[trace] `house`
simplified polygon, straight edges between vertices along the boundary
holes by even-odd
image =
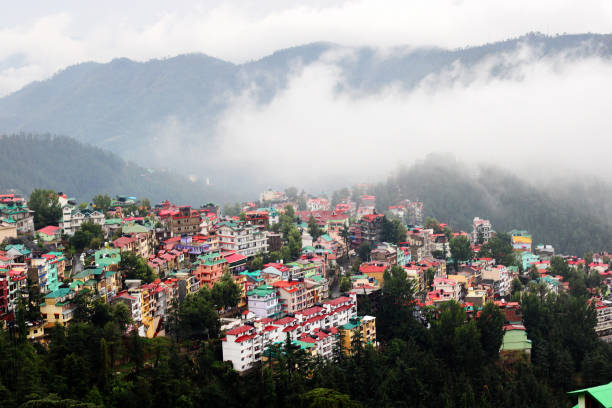
[[[280,280],[273,283],[272,286],[278,290],[279,302],[281,305],[281,309],[283,313],[293,313],[299,310],[312,306],[312,302],[310,302],[306,295],[306,288],[304,282],[289,280],[290,281]]]
[[[512,276],[507,268],[502,265],[496,265],[498,266],[484,268],[481,272],[481,277],[483,284],[491,285],[493,287],[494,295],[497,297],[504,297],[509,295],[512,281]]]
[[[95,251],[94,255],[95,261],[96,266],[102,268],[109,268],[115,265],[118,269],[118,266],[121,261],[121,253],[120,249],[114,248],[105,248]]]
[[[214,284],[220,280],[228,264],[227,260],[218,252],[215,252],[199,256],[192,266],[195,267],[192,272],[200,282],[200,288],[205,285],[209,288],[212,288]]]
[[[280,317],[280,313],[283,308],[279,302],[279,296],[276,288],[270,285],[262,285],[248,292],[247,291],[248,303],[248,310],[254,313],[258,318],[273,318]]]
[[[377,281],[382,285],[384,281],[384,275],[383,277],[385,271],[388,267],[388,265],[383,263],[377,262],[365,262],[360,265],[359,270],[360,274],[366,275],[370,278],[372,278]]]
[[[501,347],[500,348],[500,354],[505,358],[516,358],[522,355],[525,355],[529,361],[532,347],[532,342],[528,339],[526,330],[524,326],[520,324],[512,324],[504,326],[504,334]]]
[[[123,291],[116,294],[117,295],[110,300],[114,303],[122,303],[127,306],[131,313],[132,320],[138,325],[142,320],[142,310],[141,297],[138,295],[132,295],[127,291]]]
[[[436,292],[440,295],[438,301],[446,301],[453,300],[458,302],[461,298],[462,292],[462,288],[460,284],[454,280],[440,277],[435,277],[433,281],[433,286],[434,292]]]
[[[55,242],[59,242],[61,235],[61,231],[60,227],[56,226],[47,226],[36,231],[36,235],[43,241],[48,243]]]
[[[76,231],[80,229],[83,223],[92,223],[97,225],[104,226],[106,219],[104,213],[92,208],[78,209],[69,205],[67,205],[62,208],[62,218],[60,221],[59,226],[65,235],[73,235]]]
[[[493,233],[491,222],[488,220],[478,218],[480,217],[475,217],[473,220],[472,242],[477,245],[480,245],[487,242],[492,236],[492,231]]]
[[[606,342],[612,342],[612,301],[610,301],[595,299],[595,308],[597,315],[597,322],[595,327],[595,331],[598,337],[602,340]]]
[[[381,264],[393,265],[397,264],[398,253],[398,249],[395,245],[384,242],[377,245],[370,253],[370,258],[372,262],[377,262]]]
[[[50,328],[57,324],[64,326],[68,324],[72,319],[74,314],[75,306],[72,302],[72,300],[75,294],[70,288],[60,288],[44,296],[44,302],[40,306],[40,311],[45,323],[45,328]]]
[[[338,327],[341,343],[342,351],[348,355],[355,353],[354,346],[355,336],[359,336],[361,345],[364,346],[368,344],[376,345],[376,317],[365,315],[367,316],[356,316],[350,319],[348,323]]]
[[[181,206],[175,211],[170,212],[168,218],[166,218],[167,225],[170,231],[171,236],[194,235],[200,232],[201,217],[200,212],[188,206]]]
[[[13,265],[10,269],[0,269],[0,320],[10,320],[14,319],[14,312],[16,311],[20,294],[27,294],[27,275],[24,268],[17,268]]]
[[[296,311],[292,316],[288,316],[275,320],[271,318],[261,318],[254,321],[247,321],[242,325],[226,331],[225,336],[222,340],[223,361],[230,361],[236,371],[243,372],[251,368],[258,362],[270,355],[271,347],[276,345],[281,346],[288,338],[294,344],[301,347],[313,356],[318,354],[325,358],[333,357],[333,347],[337,340],[338,327],[347,324],[356,314],[356,296],[351,296],[331,300],[321,304]]]
[[[511,241],[514,251],[520,252],[524,251],[531,252],[532,248],[532,238],[528,231],[524,230],[511,230],[509,233],[511,237]]]
[[[230,221],[226,221],[218,224],[217,234],[219,237],[220,248],[225,251],[232,252],[251,258],[258,254],[268,252],[268,246],[267,233],[252,225],[242,222]]]
[[[578,404],[573,407],[576,408],[612,408],[612,381],[609,384],[568,392],[569,395],[577,396],[578,400]]]

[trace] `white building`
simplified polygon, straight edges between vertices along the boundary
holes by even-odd
[[[81,210],[76,209],[68,205],[67,205],[62,208],[62,219],[59,224],[59,226],[62,230],[64,234],[73,235],[76,231],[80,229],[83,223],[90,222],[97,225],[104,226],[106,218],[102,212],[88,208]]]
[[[279,302],[279,296],[276,288],[268,285],[264,285],[247,292],[248,304],[248,310],[253,313],[259,318],[269,318],[278,317],[281,311],[281,306]]]
[[[480,219],[479,217],[475,217],[473,221],[473,225],[472,240],[474,244],[478,244],[480,239],[482,239],[481,243],[485,243],[491,238],[492,234],[492,226],[489,220]]]
[[[508,296],[510,293],[512,278],[513,278],[511,274],[505,266],[501,265],[496,266],[491,268],[487,268],[483,269],[481,275],[483,283],[487,284],[492,285],[494,290],[494,294],[501,297]]]
[[[248,257],[252,257],[258,254],[268,252],[268,247],[267,232],[263,231],[252,225],[241,222],[227,221],[219,224],[217,234],[219,237],[221,250],[234,251],[239,254]]]
[[[330,357],[332,353],[334,342],[338,340],[334,338],[337,332],[337,327],[348,323],[348,321],[357,314],[356,295],[352,293],[351,297],[342,297],[324,303],[320,306],[315,306],[296,312],[293,316],[289,316],[276,320],[269,318],[262,318],[251,323],[240,326],[226,332],[226,337],[222,339],[223,361],[231,361],[235,370],[241,372],[252,368],[254,364],[261,360],[264,352],[271,345],[285,342],[288,336],[292,341],[301,341],[314,344],[318,353],[324,357]]]

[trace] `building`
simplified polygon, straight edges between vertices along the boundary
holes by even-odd
[[[72,301],[75,293],[70,288],[60,288],[44,296],[44,302],[40,306],[40,311],[45,323],[45,328],[50,328],[57,324],[64,326],[68,324],[73,318],[75,307]]]
[[[62,210],[62,218],[60,221],[59,226],[64,234],[72,235],[81,228],[82,224],[87,222],[102,226],[104,226],[106,219],[104,214],[100,211],[91,208],[87,208],[80,210],[67,204]]]
[[[553,246],[549,245],[540,244],[536,246],[535,250],[535,254],[539,256],[541,260],[550,260],[555,254],[555,250]]]
[[[227,221],[218,224],[217,234],[219,237],[220,248],[225,251],[231,251],[247,257],[251,258],[258,254],[268,252],[268,245],[267,232],[263,231],[252,225],[243,222]]]
[[[260,201],[263,202],[268,202],[275,203],[282,202],[287,200],[286,194],[284,192],[280,191],[274,191],[270,189],[266,191],[265,191],[260,194]]]
[[[131,316],[133,321],[138,325],[142,320],[142,309],[141,296],[138,294],[132,295],[126,291],[122,291],[117,294],[112,300],[113,303],[122,303],[126,305],[131,312]]]
[[[293,343],[307,350],[312,355],[320,354],[324,359],[332,356],[334,341],[338,332],[337,328],[348,323],[356,314],[356,296],[343,297],[325,302],[318,306],[314,306],[301,310],[297,310],[292,316],[288,316],[275,320],[271,318],[263,318],[253,321],[249,321],[242,325],[227,331],[222,341],[223,361],[230,361],[236,371],[243,372],[251,368],[264,357],[271,346],[277,345],[281,347],[289,339]]]
[[[493,288],[494,296],[497,297],[504,297],[510,295],[511,283],[513,277],[508,268],[502,265],[496,265],[498,266],[484,268],[481,272],[481,279],[483,284],[489,285]]]
[[[492,226],[489,220],[480,219],[479,217],[475,217],[473,223],[472,242],[476,245],[480,245],[487,242],[491,238],[492,234]]]
[[[606,342],[612,342],[612,301],[607,301],[605,300],[601,301],[597,300],[595,304],[595,307],[597,315],[597,323],[595,327],[595,331],[600,339]]]
[[[608,384],[574,391],[567,393],[571,395],[578,397],[578,404],[573,407],[576,408],[612,408],[612,381]]]
[[[61,229],[57,226],[47,226],[36,231],[36,234],[39,238],[41,240],[48,243],[59,242],[61,235]]]
[[[11,238],[17,238],[17,226],[15,221],[11,219],[0,219],[0,243]]]
[[[270,285],[262,285],[248,292],[247,291],[248,303],[248,310],[254,313],[258,318],[274,318],[279,317],[282,309],[281,305],[279,302],[279,297],[277,289]]]
[[[531,354],[532,344],[531,340],[529,340],[524,326],[520,324],[512,324],[504,326],[504,334],[501,347],[500,348],[500,354],[506,358],[516,358],[521,355],[525,355],[529,360]]]
[[[224,273],[228,264],[226,259],[218,252],[214,252],[199,256],[192,266],[195,268],[192,272],[200,282],[200,288],[205,285],[209,288],[212,288],[214,284],[220,280]]]
[[[34,232],[34,227],[33,212],[27,206],[26,200],[22,197],[15,194],[0,194],[0,219],[7,223],[14,224],[17,229],[17,234],[29,234]]]
[[[519,251],[532,252],[532,238],[528,231],[524,230],[513,230],[508,233],[511,235],[511,240],[514,251]]]
[[[200,232],[201,217],[199,211],[193,209],[189,206],[182,206],[177,208],[179,210],[172,211],[167,215],[169,215],[166,220],[171,236],[194,235]]]
[[[433,281],[433,286],[434,292],[433,296],[435,296],[434,302],[437,301],[450,301],[448,300],[460,301],[462,296],[462,289],[460,284],[454,280],[440,277],[435,277]]]
[[[351,318],[348,323],[338,327],[340,338],[342,351],[348,355],[352,354],[357,350],[354,350],[356,339],[359,338],[362,347],[368,344],[376,345],[376,330],[375,317],[365,315],[367,316],[356,316]]]

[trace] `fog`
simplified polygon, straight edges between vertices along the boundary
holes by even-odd
[[[256,101],[253,89],[235,97],[219,121],[215,131],[215,143],[206,147],[207,157],[219,159],[216,164],[227,170],[243,169],[242,177],[250,182],[281,186],[295,184],[301,187],[320,188],[331,183],[381,180],[401,164],[409,164],[431,153],[449,153],[468,163],[500,165],[526,177],[556,176],[583,173],[607,176],[612,169],[610,161],[610,96],[612,89],[612,62],[598,58],[576,59],[563,55],[552,58],[533,58],[537,51],[525,47],[511,54],[502,54],[470,68],[457,64],[442,73],[426,77],[415,89],[407,90],[398,83],[374,93],[337,90],[343,82],[342,70],[336,65],[337,56],[329,54],[313,65],[296,67],[287,87],[268,104],[262,105]],[[492,75],[501,68],[504,75]]]
[[[85,2],[76,0],[12,2],[4,7],[0,16],[0,97],[17,90],[31,81],[45,79],[66,66],[85,61],[105,62],[120,56],[142,61],[193,52],[201,52],[237,63],[261,57],[282,48],[318,41],[327,41],[352,46],[367,45],[384,48],[400,45],[423,46],[461,47],[498,41],[536,31],[548,34],[591,32],[612,33],[612,3],[606,0],[520,0],[501,2],[486,0],[459,1],[455,0],[421,1],[389,0],[383,4],[375,0],[277,0],[252,2],[244,0],[204,1],[177,0],[170,3],[160,0]]]

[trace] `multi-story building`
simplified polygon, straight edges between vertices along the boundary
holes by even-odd
[[[524,230],[513,230],[508,233],[511,235],[511,240],[514,251],[522,251],[531,252],[532,248],[532,238],[528,231]]]
[[[214,284],[220,280],[227,266],[227,261],[219,252],[215,252],[199,256],[192,266],[194,267],[193,271],[193,275],[196,276],[200,283],[200,287],[207,286],[211,289]]]
[[[227,221],[218,224],[217,234],[220,240],[220,249],[234,252],[250,258],[258,254],[268,252],[268,246],[267,233],[252,225],[243,222]]]
[[[608,342],[612,342],[612,301],[597,301],[595,305],[597,316],[597,323],[595,327],[595,331],[599,338],[604,341]]]
[[[481,219],[478,217],[474,217],[473,221],[472,242],[475,244],[480,245],[485,243],[491,238],[492,234],[492,226],[490,220]]]
[[[461,298],[462,289],[460,284],[459,284],[454,280],[449,279],[440,277],[436,277],[433,281],[433,285],[434,291],[439,293],[441,296],[439,300],[442,301],[446,301],[450,300],[459,301]]]
[[[171,236],[194,235],[200,232],[201,217],[199,211],[193,209],[189,206],[180,206],[177,211],[173,211],[167,219],[167,224],[171,234]]]
[[[112,300],[112,302],[117,303],[122,303],[126,305],[131,312],[132,320],[138,325],[142,320],[142,309],[141,298],[139,294],[132,295],[127,291],[122,291],[117,294]]]
[[[27,296],[27,275],[23,267],[13,265],[8,269],[0,269],[0,318],[12,320],[14,317],[14,313],[17,308],[20,294],[23,296]]]
[[[105,225],[105,215],[100,211],[91,208],[87,208],[80,210],[67,204],[62,210],[62,218],[60,221],[59,226],[64,234],[72,235],[81,228],[82,224],[87,222],[102,226]]]
[[[260,318],[274,318],[279,316],[282,308],[279,302],[279,297],[277,289],[270,285],[263,285],[247,292],[248,302],[248,310],[254,313]]]
[[[367,316],[355,316],[350,319],[348,323],[338,327],[340,335],[341,346],[343,352],[349,355],[355,352],[354,348],[357,335],[360,339],[360,346],[362,347],[368,344],[376,345],[376,330],[375,317],[365,315]]]
[[[74,314],[75,306],[72,302],[75,293],[68,288],[60,288],[44,296],[44,302],[40,306],[41,315],[45,322],[45,327],[48,328],[52,327],[56,324],[59,324],[63,326],[67,325],[72,319]]]
[[[299,310],[312,306],[306,294],[306,288],[303,281],[286,281],[281,280],[274,282],[272,286],[278,290],[279,302],[281,305],[281,309],[283,313],[293,313]]]
[[[496,265],[498,266],[485,268],[481,272],[481,278],[483,284],[492,286],[495,297],[504,297],[510,295],[510,290],[512,278],[512,275],[505,266],[501,265]]]
[[[6,222],[15,226],[18,234],[29,234],[34,232],[34,223],[33,214],[34,212],[29,209],[25,200],[20,196],[13,194],[4,194],[0,196],[0,219],[4,219]]]
[[[324,303],[320,306],[316,306],[303,310],[296,311],[293,316],[289,316],[276,320],[269,318],[263,318],[229,330],[222,340],[223,361],[231,361],[235,370],[241,372],[248,370],[260,361],[269,347],[276,344],[282,345],[288,338],[297,344],[306,343],[313,354],[320,353],[324,357],[332,357],[334,338],[327,340],[329,336],[335,336],[338,327],[347,324],[356,314],[357,309],[355,296],[338,298]]]

